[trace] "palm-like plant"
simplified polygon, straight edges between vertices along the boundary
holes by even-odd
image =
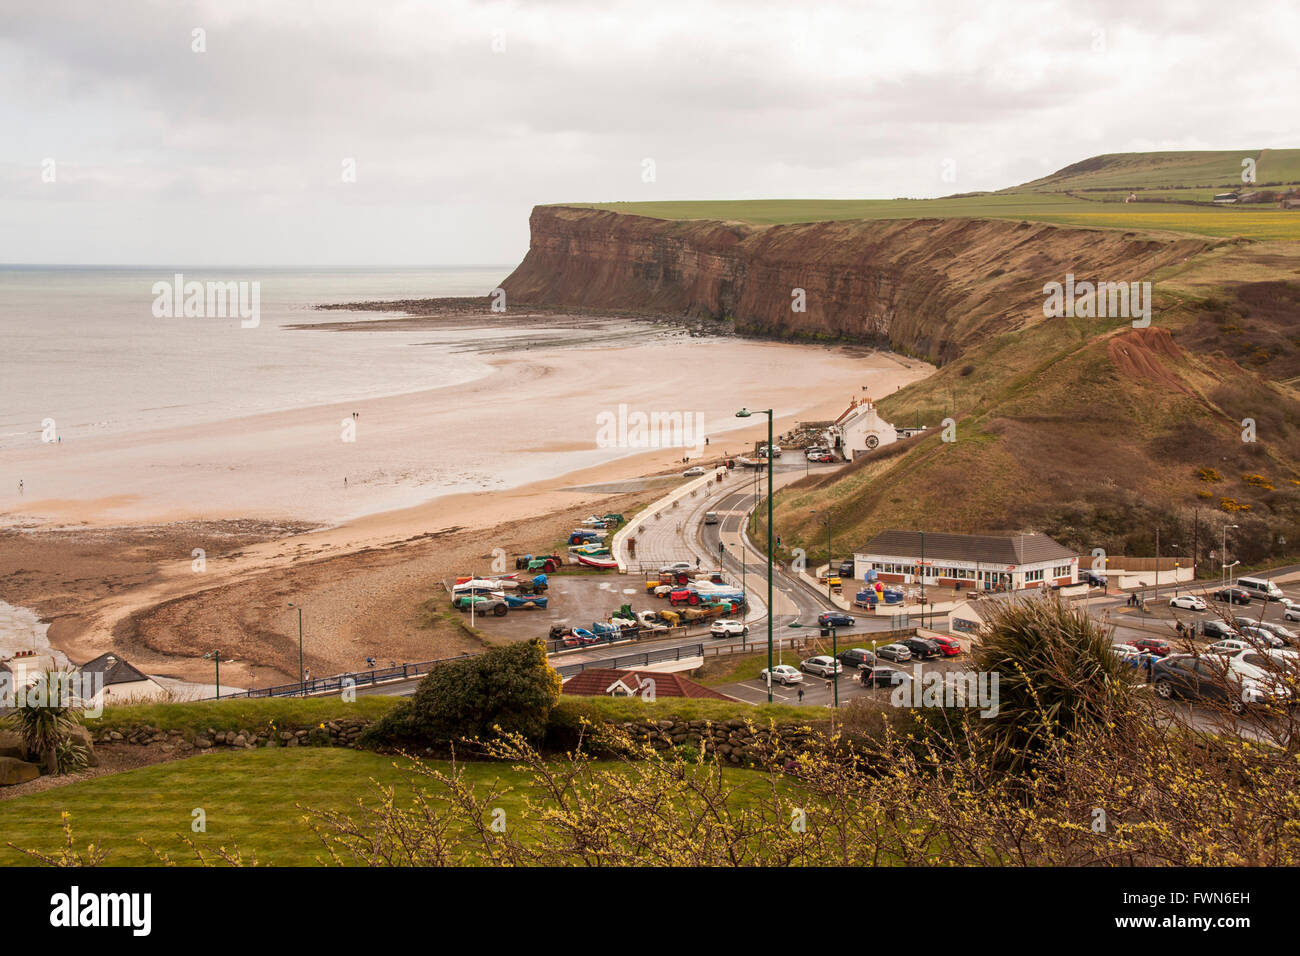
[[[50,671],[39,676],[25,692],[23,703],[7,719],[9,724],[22,738],[28,753],[37,755],[48,774],[57,774],[64,770],[74,770],[86,764],[77,755],[80,751],[79,743],[71,739],[71,732],[79,723],[79,713],[67,697],[66,690],[72,686],[72,675],[67,672]]]
[[[1067,606],[1055,596],[1022,600],[999,605],[990,615],[972,655],[980,671],[998,674],[999,705],[995,716],[978,722],[980,735],[995,765],[1017,768],[1036,761],[1071,734],[1086,730],[1120,729],[1134,711],[1134,684],[1129,666],[1111,651],[1108,629],[1091,618],[1084,609]]]

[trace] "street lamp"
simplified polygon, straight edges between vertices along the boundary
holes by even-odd
[[[203,660],[213,660],[215,665],[215,676],[216,698],[220,700],[220,679],[219,675],[220,659],[220,651],[213,651],[203,655]]]
[[[302,696],[305,696],[303,661],[303,636],[302,607],[291,602],[288,605],[289,608],[296,608],[298,615],[299,645],[299,674],[300,692]]]
[[[838,677],[840,670],[840,662],[838,658],[836,625],[822,625],[822,631],[829,629],[832,640],[832,659],[834,663],[833,672],[833,706],[838,709]],[[805,626],[796,621],[787,626],[797,630]]]
[[[773,565],[774,558],[773,541],[773,480],[772,451],[774,442],[773,437],[773,410],[769,409],[756,412],[768,416],[767,468],[768,478],[767,513],[767,622],[768,644],[768,703],[773,701],[771,673],[773,666]],[[747,418],[756,413],[743,408],[736,413],[737,418]]]
[[[1227,555],[1226,548],[1226,533],[1229,528],[1238,529],[1238,525],[1231,525],[1225,524],[1223,528],[1223,542],[1221,556],[1221,562],[1223,579],[1222,586],[1226,588],[1229,583],[1227,579],[1227,572],[1228,566],[1226,562]]]
[[[827,579],[828,601],[833,604],[831,581],[832,571],[832,566],[830,513],[828,509],[822,516],[822,521],[826,528],[827,536]],[[818,512],[814,509],[810,509],[810,514],[816,515]]]

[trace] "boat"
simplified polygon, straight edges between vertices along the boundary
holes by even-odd
[[[510,608],[545,609],[548,603],[548,597],[539,595],[523,595],[505,594],[504,599]]]
[[[611,558],[594,556],[583,554],[576,554],[575,556],[578,562],[586,566],[601,569],[616,569],[618,566],[618,562]]]

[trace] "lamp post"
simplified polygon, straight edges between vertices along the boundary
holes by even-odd
[[[219,675],[220,659],[220,651],[213,651],[204,655],[203,659],[207,660],[210,659],[214,661],[215,667],[215,676],[216,698],[220,700],[220,679]]]
[[[830,513],[828,511],[822,515],[822,521],[826,528],[828,548],[827,551],[827,570],[826,574],[827,582],[827,594],[829,603],[833,603],[831,581],[831,566],[832,562],[831,551],[831,540]],[[816,515],[818,512],[814,509],[810,509],[810,514]]]
[[[832,641],[832,659],[834,663],[833,672],[833,706],[838,709],[838,677],[841,665],[838,657],[836,625],[822,625],[822,631],[829,630]],[[798,622],[793,622],[787,626],[798,630],[804,626]]]
[[[1232,525],[1225,524],[1223,528],[1223,542],[1221,554],[1221,564],[1222,568],[1221,573],[1223,578],[1222,582],[1222,586],[1226,588],[1229,583],[1227,579],[1227,572],[1228,566],[1226,560],[1227,556],[1226,547],[1226,535],[1229,528],[1236,529],[1240,527],[1234,524]]]
[[[766,467],[768,475],[767,514],[767,624],[768,646],[768,676],[767,681],[768,703],[773,701],[772,681],[773,655],[773,563],[774,559],[773,542],[773,476],[772,457],[773,435],[773,409],[758,411],[768,417],[768,434]],[[746,418],[755,413],[743,408],[735,414],[739,418]]]
[[[302,607],[291,602],[287,606],[291,608],[296,608],[298,615],[299,645],[299,672],[300,694],[305,697],[303,658],[303,636]]]

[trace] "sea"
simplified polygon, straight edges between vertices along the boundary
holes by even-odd
[[[464,349],[466,332],[393,332],[378,337],[289,330],[296,323],[384,319],[386,313],[318,311],[317,304],[489,295],[510,272],[510,265],[385,268],[248,268],[0,266],[0,449],[27,442],[51,428],[57,437],[75,438],[237,417],[262,412],[405,393],[466,382],[490,373],[479,352]],[[187,283],[257,283],[260,312],[256,328],[238,317],[157,316],[157,283],[173,285],[178,274]],[[481,347],[485,337],[510,335],[502,328],[476,331],[473,342]],[[302,336],[314,336],[308,348]]]

